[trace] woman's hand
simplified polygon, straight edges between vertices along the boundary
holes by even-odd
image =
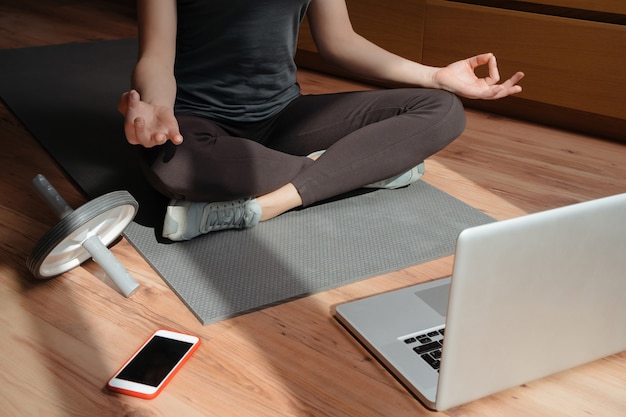
[[[178,123],[171,108],[164,106],[155,106],[142,101],[139,94],[135,89],[124,93],[121,97],[118,105],[118,109],[125,118],[124,129],[128,143],[141,145],[147,148],[163,144],[168,140],[177,145],[183,142],[183,138],[180,133]]]
[[[489,100],[502,98],[522,91],[522,87],[516,84],[524,77],[524,73],[518,72],[503,83],[499,84],[500,77],[495,56],[490,53],[486,53],[453,63],[434,72],[433,77],[433,81],[434,85],[463,97],[474,99],[485,99]],[[475,73],[475,69],[483,65],[488,65],[489,75],[484,78],[478,78]]]

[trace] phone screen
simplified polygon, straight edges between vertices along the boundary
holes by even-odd
[[[116,377],[120,379],[126,380],[137,383],[157,387],[162,382],[177,364],[194,345],[188,342],[162,337],[157,335],[152,338],[143,348],[120,372]]]

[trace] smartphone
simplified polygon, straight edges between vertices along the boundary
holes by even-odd
[[[161,329],[156,331],[129,359],[115,374],[107,383],[107,388],[112,391],[147,399],[155,398],[197,348],[200,343],[200,339],[192,335]]]

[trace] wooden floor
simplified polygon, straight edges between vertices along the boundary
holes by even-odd
[[[25,266],[27,255],[40,236],[57,221],[54,215],[39,200],[29,183],[36,173],[45,174],[74,208],[85,202],[57,166],[4,105],[0,104],[1,175],[0,182],[0,330],[0,416],[418,416],[431,414],[337,324],[330,314],[331,305],[371,294],[445,276],[451,272],[452,258],[448,257],[215,324],[203,326],[124,239],[112,251],[143,286],[128,300],[109,286],[97,264],[89,263],[48,282],[34,282]],[[626,144],[619,144],[468,110],[468,129],[455,143],[428,161],[424,180],[496,218],[503,219],[626,191]],[[626,352],[516,388],[446,412],[447,416],[624,416],[626,409]],[[40,0],[0,0],[0,49],[135,36],[133,13],[125,1]],[[152,331],[163,326],[201,335],[204,344],[158,399],[148,401],[107,393],[104,382]],[[327,92],[354,88],[358,85],[302,71],[301,80],[304,92]]]

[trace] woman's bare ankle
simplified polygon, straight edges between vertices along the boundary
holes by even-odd
[[[274,191],[256,198],[257,203],[261,206],[262,210],[260,221],[264,221],[269,220],[294,208],[302,206],[302,200],[298,192],[293,184],[289,183],[284,186]]]

